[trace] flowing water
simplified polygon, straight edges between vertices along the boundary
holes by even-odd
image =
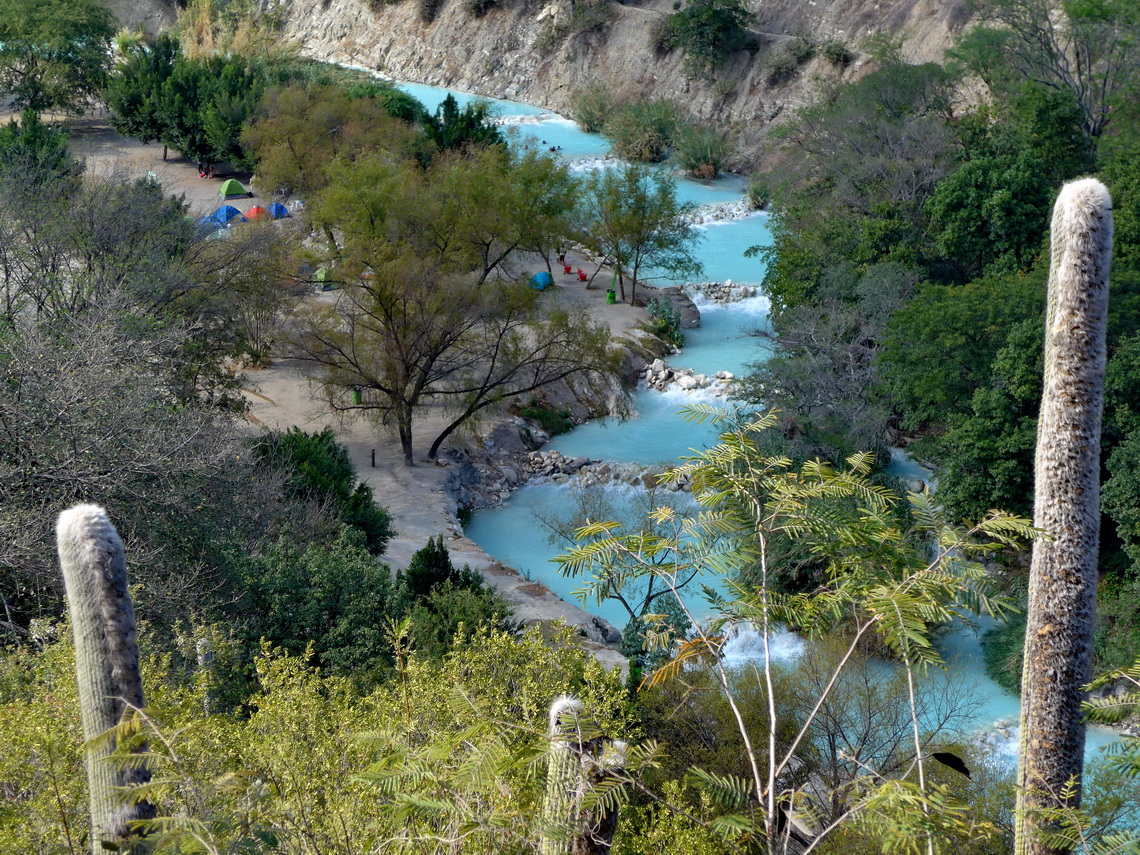
[[[553,440],[545,449],[561,451],[564,455],[642,464],[673,463],[693,449],[702,449],[716,442],[713,428],[684,421],[677,412],[685,403],[716,401],[706,389],[691,393],[642,390],[634,395],[637,418],[589,423]],[[574,502],[574,485],[535,481],[519,489],[500,507],[476,512],[465,533],[489,554],[571,601],[582,582],[562,576],[552,560],[565,546],[548,540],[549,529],[541,520],[568,514]],[[678,180],[678,197],[705,208],[696,253],[703,265],[705,281],[759,283],[764,273],[761,262],[743,255],[750,246],[771,244],[766,214],[738,215],[745,182],[736,176],[709,182]],[[764,297],[756,297],[727,305],[697,300],[702,312],[702,328],[686,332],[685,349],[668,360],[671,365],[707,374],[723,370],[739,375],[749,363],[765,359],[767,352],[761,340],[749,334],[766,326],[768,304]],[[529,105],[482,98],[490,103],[496,118],[516,144],[553,152],[578,172],[616,164],[603,137],[582,132],[574,122]],[[976,632],[960,625],[939,643],[963,690],[980,703],[975,728],[1012,756],[1017,750],[1018,699],[985,676]],[[741,665],[761,656],[761,637],[745,628],[727,644],[726,659]],[[793,661],[803,649],[803,639],[783,630],[770,637],[774,658]],[[896,451],[888,471],[903,478],[930,481],[930,471]],[[433,111],[449,91],[420,84],[399,84]],[[588,602],[584,607],[621,627],[627,621],[624,609],[612,602]],[[633,487],[608,488],[613,501],[636,506],[645,492]],[[1105,728],[1089,728],[1088,749],[1098,748],[1118,738]],[[476,97],[452,92],[461,107]]]

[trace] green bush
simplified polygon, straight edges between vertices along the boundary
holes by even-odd
[[[436,18],[443,5],[444,0],[417,0],[417,11],[420,21],[424,23],[432,23]]]
[[[644,328],[651,333],[666,342],[679,348],[684,346],[684,335],[681,328],[681,319],[679,311],[675,308],[670,300],[654,297],[648,305],[647,309],[650,319]]]
[[[768,60],[768,82],[772,85],[786,82],[797,74],[800,66],[812,58],[815,52],[815,48],[812,42],[804,36],[798,36],[785,44],[773,53]]]
[[[798,64],[793,57],[784,51],[779,51],[769,58],[767,65],[767,82],[772,85],[786,82],[793,78],[798,71]]]
[[[790,57],[798,64],[803,64],[810,60],[815,54],[815,45],[810,39],[804,36],[797,36],[787,43],[785,49]]]
[[[717,128],[687,122],[681,124],[675,136],[674,158],[684,171],[696,178],[708,180],[715,179],[733,150],[726,134]]]
[[[244,611],[252,617],[246,628],[246,639],[253,647],[262,638],[297,655],[309,649],[320,664],[333,673],[362,677],[367,682],[380,676],[387,669],[390,646],[384,634],[384,619],[400,610],[399,599],[388,567],[369,554],[362,535],[345,525],[334,542],[327,546],[313,544],[306,547],[284,535],[246,563],[245,583],[249,605]]]
[[[487,14],[493,7],[505,5],[497,0],[463,0],[464,9],[474,17],[480,18]]]
[[[457,587],[475,590],[483,590],[483,581],[479,573],[466,566],[461,570],[457,570],[452,564],[441,534],[437,538],[429,539],[428,543],[414,554],[406,571],[398,574],[397,579],[403,583],[409,596],[416,602],[428,598],[433,591],[447,583]]]
[[[665,161],[671,153],[679,118],[676,104],[663,98],[654,100],[624,104],[614,110],[603,128],[603,134],[610,140],[615,153],[628,160],[651,162]]]
[[[593,82],[576,90],[571,96],[571,117],[579,123],[586,132],[593,133],[601,132],[616,106],[615,99],[608,89],[601,82]]]
[[[770,203],[772,199],[772,189],[770,184],[764,179],[758,176],[752,176],[745,191],[752,207],[758,210],[766,208]]]
[[[836,40],[832,40],[825,43],[821,50],[823,56],[827,61],[836,66],[845,67],[853,61],[854,57],[854,53],[849,49],[845,43]]]
[[[532,396],[527,404],[514,409],[516,414],[526,419],[536,421],[546,433],[552,436],[568,432],[575,426],[571,418],[570,411],[564,408],[556,409]]]
[[[488,588],[476,577],[473,583],[464,585],[448,580],[435,588],[412,608],[410,638],[418,657],[436,660],[441,659],[452,649],[456,637],[462,632],[478,627],[490,626],[515,634],[521,628],[510,619],[511,610],[505,601]]]
[[[665,16],[653,20],[648,31],[650,47],[656,55],[661,56],[670,52],[679,46],[679,41],[674,22],[674,16]]]
[[[382,554],[388,542],[395,533],[390,514],[375,502],[370,488],[358,479],[346,448],[338,442],[330,427],[311,435],[295,427],[284,432],[272,431],[265,434],[254,444],[253,451],[259,459],[290,474],[285,491],[293,498],[332,503],[341,521],[363,533],[368,550],[375,555]]]
[[[676,44],[685,50],[685,70],[691,77],[706,76],[723,66],[731,54],[752,44],[752,37],[748,30],[753,17],[741,0],[692,0],[686,7],[670,16],[672,30],[675,35]]]

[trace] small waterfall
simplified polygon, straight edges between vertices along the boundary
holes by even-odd
[[[752,625],[744,625],[734,629],[722,652],[722,661],[727,667],[736,668],[763,662],[764,654],[763,636]],[[772,661],[786,662],[795,660],[803,653],[805,641],[795,633],[782,627],[769,634],[769,650]]]

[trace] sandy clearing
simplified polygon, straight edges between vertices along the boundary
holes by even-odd
[[[528,623],[562,620],[596,634],[595,617],[497,562],[461,532],[453,499],[443,490],[449,468],[421,460],[428,442],[444,425],[442,413],[425,411],[416,422],[416,466],[404,467],[398,441],[387,430],[361,418],[345,420],[333,413],[307,379],[303,364],[293,360],[278,360],[266,369],[248,372],[246,394],[250,405],[249,416],[253,425],[284,429],[294,425],[310,432],[331,426],[346,446],[361,479],[371,486],[378,502],[391,511],[398,533],[388,547],[386,558],[395,568],[406,567],[413,553],[429,538],[442,533],[455,562],[481,570],[488,582],[511,604],[517,618]],[[171,151],[163,160],[163,147],[123,137],[110,128],[104,115],[62,119],[71,130],[72,150],[86,161],[88,171],[98,176],[134,178],[153,172],[167,193],[184,195],[193,215],[209,214],[221,203],[216,192],[226,177],[236,177],[248,187],[250,175],[217,169],[213,179],[199,178],[196,164]],[[606,305],[606,288],[611,274],[603,269],[589,290],[577,278],[579,268],[592,275],[597,267],[572,251],[567,253],[570,275],[559,268],[554,271],[555,287],[548,289],[547,299],[560,301],[574,311],[589,312],[619,336],[646,321],[646,310],[622,303]],[[584,644],[607,667],[627,668],[627,661],[613,648],[585,639]],[[267,201],[256,197],[229,203],[243,209]]]

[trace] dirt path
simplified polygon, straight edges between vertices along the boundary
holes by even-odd
[[[299,362],[281,359],[266,369],[247,373],[250,422],[279,430],[295,425],[311,432],[331,425],[346,446],[361,478],[372,487],[378,503],[390,509],[398,532],[384,556],[396,568],[406,567],[413,553],[430,538],[442,533],[455,562],[480,569],[490,584],[511,604],[517,618],[526,623],[562,619],[596,638],[601,634],[594,617],[575,605],[563,601],[541,585],[523,579],[512,569],[503,567],[464,535],[457,521],[455,503],[443,489],[449,468],[422,460],[428,441],[444,427],[443,415],[429,411],[418,417],[416,428],[416,466],[404,467],[398,441],[388,432],[363,419],[339,420],[311,387]],[[152,172],[167,193],[184,195],[194,215],[208,214],[222,203],[216,194],[223,178],[232,176],[218,172],[213,179],[199,178],[196,164],[171,151],[164,161],[162,145],[145,145],[115,133],[101,115],[68,120],[73,151],[86,160],[88,171],[98,176],[136,178]],[[548,298],[568,305],[572,311],[587,311],[607,325],[619,335],[645,322],[645,310],[624,304],[606,305],[606,287],[610,274],[604,271],[595,278],[595,287],[587,290],[577,277],[578,268],[592,275],[597,267],[573,252],[566,254],[571,274],[557,268]],[[585,644],[604,665],[626,667],[626,661],[615,649],[588,639]],[[267,201],[256,198],[232,203],[242,209]],[[234,174],[240,180],[248,186],[249,174]]]

